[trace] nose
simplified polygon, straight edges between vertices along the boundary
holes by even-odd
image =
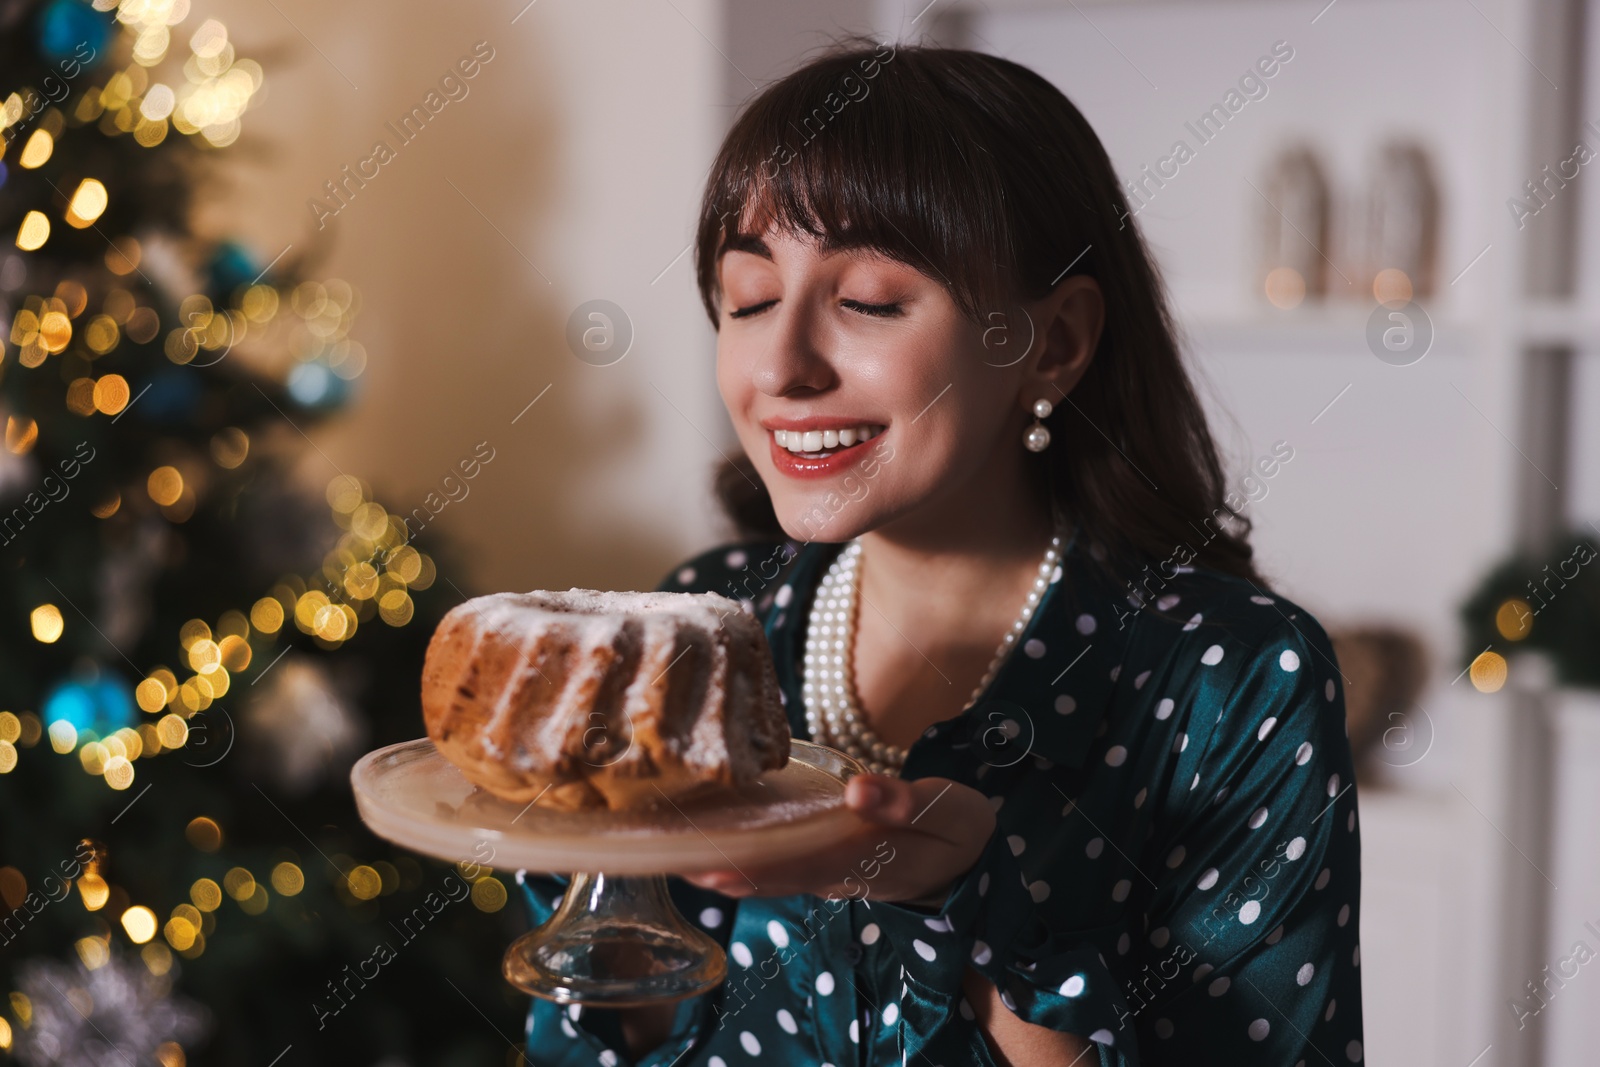
[[[752,373],[753,385],[764,394],[775,398],[825,391],[837,382],[837,377],[828,356],[818,343],[818,337],[809,312],[798,300],[782,302],[770,312],[775,315],[774,328],[766,338],[767,346],[755,362]]]

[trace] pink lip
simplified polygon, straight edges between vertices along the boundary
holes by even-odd
[[[775,436],[769,432],[768,436],[770,453],[773,464],[780,473],[799,479],[816,479],[829,477],[851,467],[862,457],[862,449],[883,437],[882,433],[870,439],[845,448],[838,448],[828,457],[818,460],[808,460],[778,445]],[[836,427],[824,420],[804,426],[777,426],[776,429],[824,429],[847,428],[863,424],[859,422],[843,423]]]

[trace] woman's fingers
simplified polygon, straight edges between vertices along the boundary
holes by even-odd
[[[871,856],[875,845],[884,840],[883,830],[872,830],[875,836],[870,839],[853,836],[823,850],[789,858],[772,864],[711,871],[684,876],[685,880],[695,885],[731,896],[765,895],[787,895],[797,892],[815,892],[821,894],[840,885],[844,878],[852,874],[863,859]]]
[[[911,781],[877,774],[866,774],[852,778],[846,788],[846,803],[863,818],[878,825],[918,831],[961,849],[987,840],[994,823],[993,813],[986,798],[975,790],[944,778],[924,778]]]
[[[846,784],[845,803],[862,818],[882,826],[906,826],[915,815],[913,807],[916,796],[916,783],[881,774],[863,774],[853,778]]]

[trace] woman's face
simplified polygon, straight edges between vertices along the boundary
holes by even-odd
[[[740,439],[769,492],[786,534],[800,541],[841,542],[924,508],[930,516],[950,506],[975,485],[994,476],[996,462],[1021,465],[1023,430],[1034,395],[1022,399],[1031,337],[1002,336],[963,317],[944,285],[903,263],[863,250],[823,252],[809,236],[771,229],[758,241],[736,242],[719,263],[721,302],[717,352],[718,387]]]

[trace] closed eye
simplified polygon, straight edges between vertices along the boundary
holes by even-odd
[[[902,313],[902,307],[899,303],[879,304],[870,304],[855,300],[845,299],[840,302],[842,306],[866,315],[877,317],[891,317]],[[778,300],[770,300],[732,310],[728,313],[730,318],[738,319],[756,315],[776,304]]]
[[[776,304],[777,300],[769,300],[757,304],[748,306],[744,308],[734,309],[729,312],[729,317],[736,319],[747,317],[758,313]]]
[[[858,301],[846,299],[841,301],[841,305],[871,316],[884,317],[890,317],[900,314],[902,309],[900,304],[896,303],[884,304],[868,304]]]

